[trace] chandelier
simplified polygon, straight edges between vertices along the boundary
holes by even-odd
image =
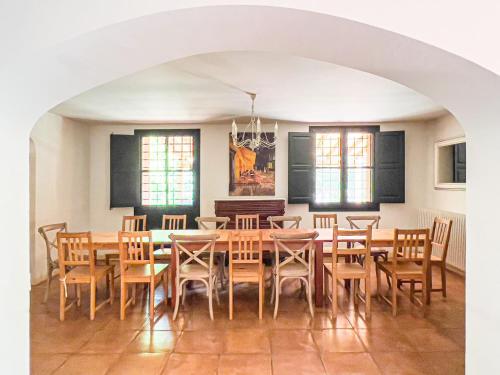
[[[238,148],[247,147],[253,151],[257,148],[261,147],[270,149],[275,147],[277,143],[278,129],[278,123],[276,122],[274,126],[274,137],[271,142],[267,137],[266,133],[261,131],[261,122],[259,117],[256,118],[254,112],[254,105],[256,94],[252,93],[248,93],[251,98],[252,103],[251,106],[251,113],[250,122],[245,127],[242,135],[238,136],[238,128],[235,120],[233,120],[231,134],[233,145]]]

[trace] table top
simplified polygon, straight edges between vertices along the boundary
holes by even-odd
[[[229,233],[235,230],[207,230],[189,229],[187,230],[152,230],[152,236],[154,244],[167,244],[172,243],[168,236],[172,233],[185,235],[218,234],[219,236],[216,242],[223,243],[228,241]],[[333,239],[333,230],[329,228],[324,229],[262,229],[263,237],[263,242],[272,242],[273,240],[270,235],[277,232],[294,234],[311,232],[315,231],[319,234],[315,242],[331,242]],[[373,229],[372,234],[372,245],[380,245],[389,246],[392,244],[394,236],[394,229],[390,228]],[[92,238],[94,245],[99,246],[118,245],[118,231],[114,232],[92,232]],[[356,240],[356,237],[349,237],[353,240]]]

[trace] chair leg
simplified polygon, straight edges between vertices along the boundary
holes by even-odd
[[[377,265],[376,268],[376,277],[377,295],[377,300],[380,301],[381,297],[381,280],[380,269]]]
[[[370,320],[371,318],[371,284],[370,275],[368,275],[365,279],[365,316],[366,320]]]
[[[154,314],[155,316],[154,308],[155,300],[154,302],[155,290],[155,284],[154,280],[149,282],[149,314],[150,322],[153,323],[154,321]]]
[[[120,306],[120,319],[123,320],[125,319],[125,314],[127,295],[127,284],[122,281],[121,283],[121,287]]]
[[[90,320],[94,320],[95,319],[96,299],[96,282],[94,278],[91,278],[90,285]]]
[[[274,271],[272,271],[271,278],[271,289],[270,304],[272,304],[275,298],[275,278]]]
[[[187,285],[189,282],[190,286],[192,282],[190,281],[183,283],[182,296],[182,305],[184,306],[187,293]]]
[[[132,305],[135,305],[136,303],[137,286],[136,282],[135,284],[134,282],[132,285]],[[145,285],[147,285],[146,283]]]
[[[176,289],[175,287],[176,292],[175,301],[175,306],[173,316],[174,321],[177,317],[178,312],[180,303],[180,295],[181,291],[180,288],[180,284],[178,280],[175,281],[176,285]]]
[[[47,284],[44,296],[43,303],[47,303],[49,295],[52,278],[52,274],[53,270],[51,266],[48,266],[47,279]]]
[[[168,306],[168,272],[164,272],[162,276],[162,280],[164,292],[164,300],[165,306]]]
[[[259,320],[262,320],[263,314],[264,293],[264,276],[262,275],[259,279]]]
[[[413,304],[414,302],[414,296],[415,288],[415,284],[414,280],[411,280],[410,283],[410,300]]]
[[[355,307],[358,307],[359,303],[357,302],[359,302],[357,297],[359,289],[359,279],[352,279],[352,289],[351,291],[352,295],[353,303]]]
[[[441,264],[441,271],[442,295],[445,299],[447,296],[447,282],[446,277],[447,279],[446,270],[446,263],[443,261]]]
[[[77,303],[77,307],[81,307],[81,285],[79,284],[75,284],[76,296]]]
[[[214,278],[213,282],[213,286],[215,294],[216,302],[218,306],[220,305],[220,301],[218,292],[217,279],[218,278]]]
[[[211,279],[212,278],[209,278],[208,283],[208,295],[209,309],[210,319],[213,320],[214,320],[213,311],[213,306],[212,302],[213,296],[213,283]]]
[[[113,268],[110,272],[109,276],[110,280],[110,289],[109,291],[110,305],[113,305],[115,296],[115,292],[114,277],[114,270]]]
[[[396,316],[397,314],[397,289],[398,291],[397,285],[398,281],[394,273],[392,276],[392,289],[391,287],[392,295],[391,301],[392,305],[392,312],[393,316]]]
[[[309,305],[309,309],[312,317],[314,318],[314,310],[312,302],[312,278],[309,278],[309,280],[306,287],[307,287],[306,291],[308,303]]]
[[[65,313],[66,299],[65,290],[63,282],[60,282],[60,310],[59,315],[60,321],[64,321],[65,319]]]
[[[229,319],[232,320],[233,318],[233,284],[232,280],[229,280]]]
[[[336,276],[335,277],[332,273],[331,281],[332,280],[331,284],[332,294],[332,315],[333,319],[337,319],[338,309],[338,292],[336,283],[337,281]]]
[[[276,319],[278,311],[279,304],[280,290],[280,282],[279,277],[277,274],[276,277],[274,281],[275,287],[275,303],[274,316],[273,314],[274,319]]]

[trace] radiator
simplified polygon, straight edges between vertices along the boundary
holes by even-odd
[[[466,255],[466,215],[444,211],[428,209],[418,209],[418,226],[422,228],[428,228],[432,229],[433,221],[436,216],[447,218],[453,220],[446,263],[453,268],[465,273]],[[441,256],[440,250],[436,249],[433,249],[433,255]]]

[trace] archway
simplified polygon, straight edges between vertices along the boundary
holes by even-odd
[[[327,15],[287,9],[242,6],[191,9],[160,13],[97,30],[41,51],[35,69],[32,62],[26,63],[27,72],[20,84],[16,73],[4,83],[14,89],[3,102],[3,117],[12,136],[2,138],[1,147],[6,176],[11,183],[6,189],[5,209],[14,213],[8,220],[2,220],[4,233],[20,239],[20,257],[15,261],[16,273],[7,275],[10,286],[11,276],[16,282],[16,287],[11,289],[5,286],[6,298],[19,299],[18,291],[26,297],[3,321],[18,321],[27,329],[27,285],[26,248],[22,245],[27,243],[27,190],[28,183],[26,163],[28,152],[27,142],[30,125],[49,108],[67,98],[99,84],[150,66],[181,57],[205,52],[243,49],[248,50],[281,51],[347,66],[362,70],[394,80],[425,94],[450,109],[466,129],[468,136],[468,152],[470,171],[468,185],[468,203],[469,209],[468,240],[469,248],[483,249],[482,257],[468,257],[468,365],[472,369],[478,369],[483,361],[494,353],[494,333],[498,327],[498,306],[486,307],[488,299],[487,290],[479,285],[496,284],[493,261],[483,265],[480,259],[497,259],[493,246],[496,227],[493,214],[500,206],[496,193],[497,178],[494,173],[497,158],[496,129],[500,114],[496,101],[500,94],[500,84],[498,76],[454,55],[399,35],[365,25]],[[20,105],[27,91],[38,98],[21,109]],[[26,329],[16,349],[23,353],[27,347]],[[22,372],[27,367],[17,364],[21,367],[11,367],[10,371]],[[333,44],[325,46],[325,40],[331,40]],[[13,161],[11,155],[23,155]],[[25,355],[21,363],[27,363]]]

